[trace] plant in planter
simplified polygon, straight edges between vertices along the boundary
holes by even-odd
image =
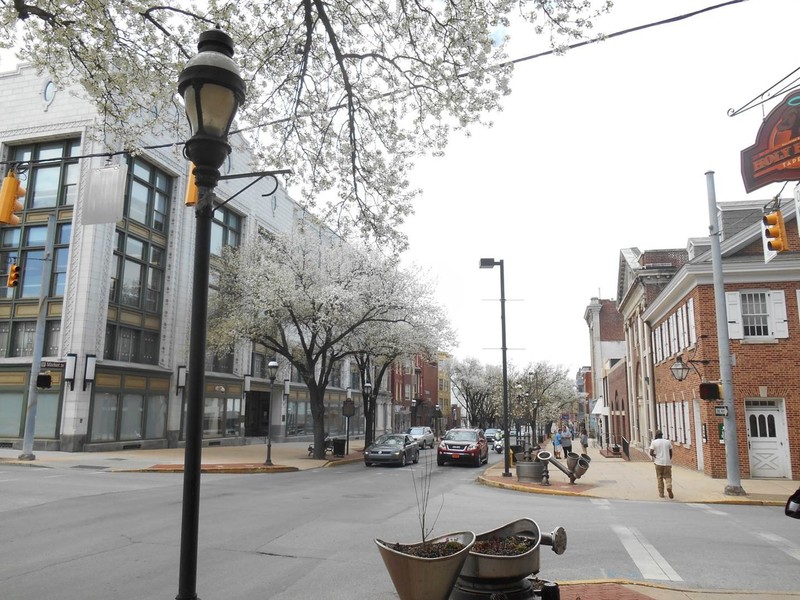
[[[379,539],[374,539],[400,600],[447,600],[475,540],[474,532],[466,531],[430,538],[443,505],[441,505],[432,523],[428,522],[428,509],[431,491],[431,474],[432,460],[429,454],[423,464],[421,475],[417,477],[413,468],[411,470],[422,541],[413,543],[388,543]]]

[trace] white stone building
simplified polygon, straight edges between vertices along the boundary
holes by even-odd
[[[20,226],[0,225],[2,272],[14,261],[23,266],[20,286],[11,289],[0,282],[0,445],[22,447],[31,378],[46,370],[52,375],[52,387],[36,391],[35,449],[78,451],[177,446],[182,442],[183,396],[179,376],[188,362],[195,210],[183,205],[188,169],[179,140],[155,136],[141,140],[144,152],[107,157],[107,146],[93,139],[102,138],[103,118],[93,105],[73,91],[57,89],[46,75],[24,65],[0,76],[0,102],[4,108],[0,132],[0,157],[3,174],[16,162],[27,191]],[[268,426],[274,439],[311,439],[311,420],[306,389],[283,363],[272,387],[265,369],[269,358],[264,349],[242,343],[229,357],[207,357],[204,403],[204,444],[242,444],[248,436],[265,436]],[[281,185],[268,197],[276,182],[267,177],[215,210],[212,237],[212,289],[214,285],[213,260],[224,245],[237,245],[263,231],[287,231],[303,213]],[[107,200],[89,196],[93,172],[109,162],[128,166],[122,219],[107,224],[85,224],[95,202]],[[341,377],[327,393],[331,422],[325,425],[333,434],[342,431],[341,404],[354,381],[346,364]],[[45,300],[46,321],[42,368],[31,364],[40,296]],[[253,171],[243,140],[231,139],[234,149],[221,174]],[[215,193],[223,201],[246,187],[248,179],[221,181]],[[53,261],[44,261],[49,216],[56,217]],[[351,435],[364,429],[358,399],[356,418],[351,419]],[[50,269],[50,289],[40,293],[43,265]],[[244,375],[252,374],[250,393],[244,394]]]

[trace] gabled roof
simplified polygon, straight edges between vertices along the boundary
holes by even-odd
[[[768,263],[764,263],[763,253],[741,253],[745,249],[762,242],[762,220],[763,208],[771,200],[748,200],[718,203],[720,227],[727,223],[728,231],[721,231],[720,251],[723,258],[723,274],[725,283],[747,283],[760,284],[777,281],[800,281],[800,252],[790,251],[776,257]],[[699,285],[713,285],[712,249],[710,243],[707,251],[699,253],[678,271],[670,282],[641,316],[647,321],[656,322],[671,312],[690,290]],[[796,221],[794,200],[783,198],[780,203],[785,222]]]

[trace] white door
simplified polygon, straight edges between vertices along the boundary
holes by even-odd
[[[752,400],[746,402],[746,416],[750,469],[751,477],[770,478],[780,478],[787,477],[788,462],[786,458],[787,443],[785,421],[781,403],[774,400]]]

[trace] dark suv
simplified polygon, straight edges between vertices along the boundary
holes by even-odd
[[[437,464],[441,466],[448,462],[467,463],[476,467],[488,462],[488,445],[482,429],[467,428],[450,429],[442,439],[437,449]]]

